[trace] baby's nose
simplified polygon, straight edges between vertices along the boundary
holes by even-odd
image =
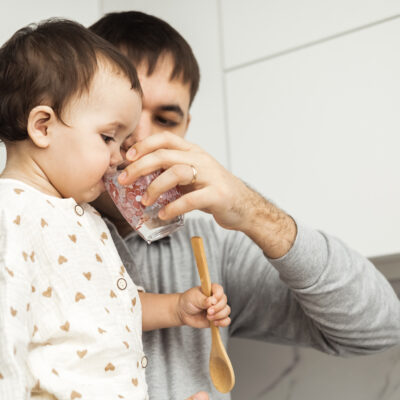
[[[124,162],[124,158],[123,158],[121,149],[116,150],[118,151],[114,151],[111,157],[110,162],[110,166],[113,167],[117,167]]]

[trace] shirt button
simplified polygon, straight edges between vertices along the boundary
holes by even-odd
[[[77,204],[76,206],[75,204],[75,212],[78,216],[82,216],[84,215],[84,211],[82,207],[81,206]]]
[[[148,364],[148,360],[146,356],[143,356],[141,360],[141,364],[142,368],[146,368]]]
[[[121,290],[125,290],[127,287],[127,283],[125,279],[123,278],[119,278],[117,282],[117,287]]]

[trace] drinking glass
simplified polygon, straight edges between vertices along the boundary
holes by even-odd
[[[184,219],[183,215],[178,216],[170,220],[161,220],[157,214],[161,208],[180,197],[181,193],[177,187],[171,189],[161,195],[153,205],[145,207],[141,202],[142,197],[150,183],[158,176],[162,173],[161,169],[140,178],[132,184],[124,186],[119,184],[117,179],[121,171],[118,171],[114,173],[106,174],[103,179],[107,190],[118,209],[127,221],[149,245],[152,242],[167,236],[181,227],[184,223]]]

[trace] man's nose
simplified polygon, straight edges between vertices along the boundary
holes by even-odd
[[[133,135],[134,139],[135,142],[140,141],[148,137],[154,133],[153,130],[153,125],[152,121],[151,114],[145,111],[142,111],[139,122],[135,130]]]

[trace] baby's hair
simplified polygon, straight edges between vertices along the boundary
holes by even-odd
[[[99,63],[108,65],[112,70],[125,76],[131,83],[132,89],[142,94],[136,71],[129,60],[123,55],[111,44],[76,22],[63,19],[50,19],[37,24],[30,25],[19,30],[0,48],[0,141],[9,142],[28,139],[27,122],[30,111],[37,105],[47,105],[52,107],[57,117],[62,121],[62,113],[64,108],[73,97],[81,95],[88,91],[98,68]]]

